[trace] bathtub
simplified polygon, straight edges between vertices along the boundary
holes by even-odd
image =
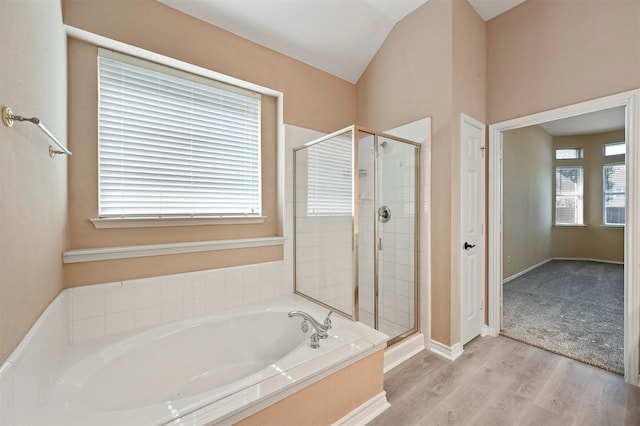
[[[291,295],[283,299],[269,301],[186,320],[182,320],[145,330],[70,346],[68,352],[52,376],[51,385],[43,394],[33,424],[60,425],[182,425],[231,424],[323,378],[340,369],[383,349],[386,345],[387,336],[361,324],[333,315],[333,327],[318,349],[311,349],[309,336],[312,330],[304,334],[300,328],[301,318],[289,318],[287,313],[294,309],[303,310],[322,322],[328,311],[300,297]]]

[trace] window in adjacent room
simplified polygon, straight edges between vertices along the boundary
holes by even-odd
[[[626,177],[626,167],[624,163],[611,163],[603,165],[603,224],[611,226],[623,226],[625,223],[625,199]]]
[[[260,94],[182,71],[101,49],[98,57],[99,83],[99,217],[165,217],[260,216],[262,207],[260,158],[261,102]]]
[[[555,168],[555,225],[583,225],[583,168],[580,166],[564,166]]]
[[[606,158],[608,156],[621,155],[625,155],[626,151],[626,143],[624,142],[614,142],[616,143],[611,143],[605,144],[603,150],[603,154]]]
[[[577,159],[582,158],[582,148],[561,148],[555,150],[555,158],[559,160],[568,159]]]

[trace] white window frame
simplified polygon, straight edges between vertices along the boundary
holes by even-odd
[[[262,195],[261,150],[261,138],[258,134],[258,152],[257,156],[258,170],[258,188],[259,210],[251,214],[242,214],[238,215],[230,214],[219,214],[215,211],[210,214],[192,215],[150,215],[132,216],[121,215],[117,217],[103,217],[91,220],[97,228],[113,227],[167,226],[222,223],[262,223],[266,219],[262,214]],[[242,88],[227,84],[199,75],[184,71],[150,62],[137,58],[101,49],[99,55],[146,68],[150,68],[171,75],[177,75],[182,78],[206,84],[229,91],[239,91],[243,94],[249,93],[259,99],[261,94],[250,92],[255,86],[247,84],[254,87]],[[261,118],[258,114],[258,132],[261,126]],[[281,97],[279,97],[279,111],[281,107]]]
[[[623,191],[610,191],[605,188],[606,183],[605,170],[607,167],[621,165],[625,167],[625,180],[626,178],[626,166],[625,162],[615,162],[611,163],[607,163],[603,164],[602,171],[603,180],[602,189],[602,214],[603,226],[608,227],[624,227],[626,222],[626,180],[625,183],[625,187]],[[625,220],[622,224],[618,223],[608,223],[607,219],[606,210],[606,199],[607,195],[622,195],[625,199]]]
[[[579,159],[583,158],[583,152],[582,148],[558,148],[556,149],[555,150],[555,159],[558,160],[568,160]],[[558,157],[558,153],[561,151],[569,152],[573,152],[573,156],[562,157]]]
[[[581,166],[556,166],[554,170],[554,226],[565,226],[569,227],[576,226],[584,226],[584,168]],[[562,194],[558,194],[557,189],[557,178],[559,169],[574,169],[579,170],[577,186],[577,191],[574,193]],[[576,221],[573,223],[558,223],[557,218],[558,214],[557,209],[557,205],[559,197],[566,198],[573,198],[576,200],[575,215]]]
[[[603,147],[603,157],[609,157],[621,155],[624,156],[626,153],[626,142],[624,141],[619,141],[621,142],[606,143]],[[624,152],[620,153],[614,153],[608,154],[607,152],[607,148],[610,147],[615,147],[617,146],[624,146]]]

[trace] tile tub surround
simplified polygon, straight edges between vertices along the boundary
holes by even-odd
[[[161,324],[275,297],[291,293],[292,285],[285,271],[284,261],[257,264],[156,277],[80,287],[69,289],[71,304],[71,341],[78,342]]]

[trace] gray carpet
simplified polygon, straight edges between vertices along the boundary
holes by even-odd
[[[619,374],[624,374],[623,353],[624,330],[623,325],[624,302],[623,265],[584,261],[567,261],[553,260],[505,284],[503,288],[503,335]]]

